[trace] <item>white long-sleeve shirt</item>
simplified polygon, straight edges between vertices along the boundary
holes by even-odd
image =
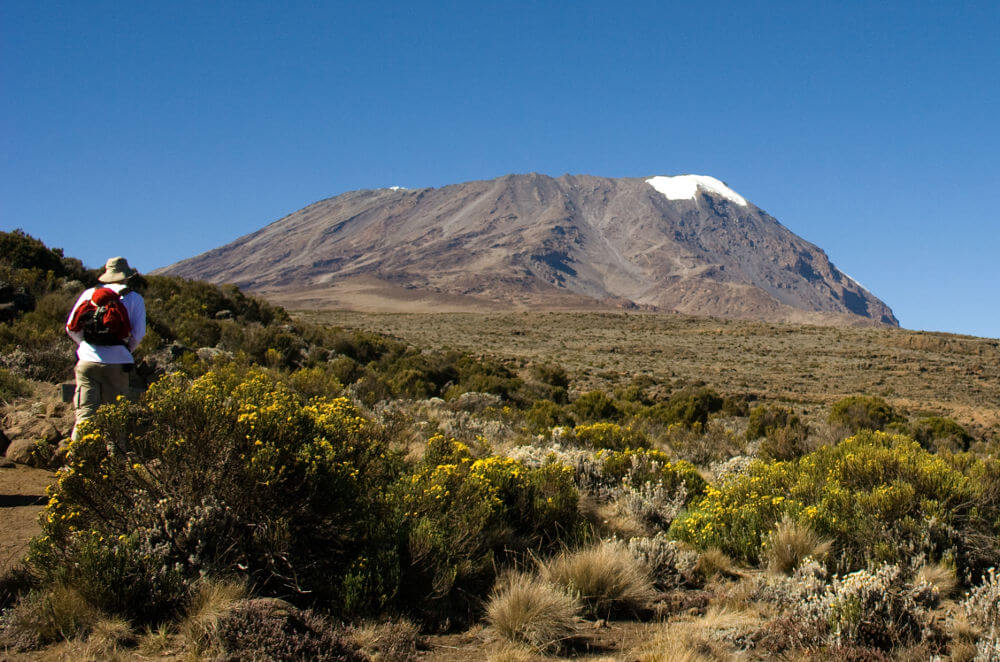
[[[145,303],[143,297],[134,291],[129,291],[121,299],[128,313],[132,331],[126,345],[98,346],[89,344],[84,339],[82,333],[70,331],[68,325],[66,329],[68,335],[78,344],[77,356],[80,361],[107,364],[121,364],[134,363],[132,352],[140,343],[146,332]],[[81,304],[90,299],[97,287],[84,290],[74,305],[67,319],[67,325],[72,318],[75,311]],[[127,287],[123,282],[101,285],[119,293]]]

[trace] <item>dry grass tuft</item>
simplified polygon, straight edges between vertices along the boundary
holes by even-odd
[[[30,650],[56,642],[87,636],[98,622],[104,618],[104,614],[90,603],[74,588],[61,584],[55,584],[39,592],[27,594],[5,614],[4,626],[0,632],[0,646],[16,650]]]
[[[562,644],[578,632],[580,603],[557,586],[530,575],[518,574],[501,581],[490,597],[486,610],[486,620],[497,634],[508,641],[527,645],[538,651],[557,651]]]
[[[507,643],[499,646],[491,650],[488,657],[486,658],[486,662],[543,662],[546,660],[551,659],[526,646]]]
[[[830,540],[822,538],[809,527],[786,516],[769,534],[768,543],[764,555],[767,561],[767,567],[772,572],[789,575],[808,557],[821,561],[829,554],[832,544]]]
[[[345,638],[364,653],[374,662],[406,662],[417,658],[417,643],[420,634],[419,627],[410,621],[404,620],[362,624],[351,627],[345,632]]]
[[[941,598],[944,599],[954,595],[958,584],[958,580],[954,569],[940,563],[934,564],[926,564],[919,569],[916,574],[915,579],[917,583],[923,582],[936,588]]]
[[[735,652],[726,642],[731,634],[749,633],[760,624],[759,615],[751,611],[746,612],[712,608],[700,618],[688,621],[674,621],[664,624],[650,639],[631,650],[628,658],[644,662],[717,662],[736,659]]]
[[[172,647],[172,636],[169,628],[165,624],[161,624],[155,629],[149,629],[139,638],[137,649],[140,654],[149,657],[165,655]]]
[[[730,577],[734,578],[740,576],[736,570],[732,559],[722,551],[716,548],[711,548],[701,553],[695,566],[695,572],[706,581],[717,576]]]
[[[648,569],[644,564],[633,556],[622,543],[605,541],[595,546],[571,552],[564,552],[541,566],[540,571],[542,578],[560,586],[578,596],[583,603],[588,614],[597,618],[604,618],[624,613],[638,614],[648,610],[656,595]]]
[[[186,616],[180,624],[179,631],[191,644],[196,653],[203,653],[216,647],[220,620],[226,615],[235,603],[247,597],[247,589],[242,583],[226,580],[206,580],[197,587],[189,605]]]
[[[86,655],[91,658],[103,660],[114,658],[125,654],[125,649],[135,642],[135,637],[131,625],[123,619],[115,617],[100,619],[94,626],[86,642]]]

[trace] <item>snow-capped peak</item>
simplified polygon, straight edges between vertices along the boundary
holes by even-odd
[[[707,190],[742,206],[747,206],[747,201],[741,196],[727,186],[721,181],[711,176],[697,175],[680,175],[678,176],[655,176],[645,181],[668,199],[672,200],[687,199],[693,199],[699,187]]]

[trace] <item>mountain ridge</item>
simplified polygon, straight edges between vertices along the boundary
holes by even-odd
[[[422,189],[363,189],[320,200],[226,245],[157,271],[217,282],[232,282],[243,288],[307,307],[343,307],[361,310],[598,309],[632,309],[810,323],[899,326],[890,308],[836,267],[821,249],[791,232],[778,221],[714,178],[699,176],[612,179],[586,175],[549,176],[531,173]],[[671,200],[652,180],[691,193]]]

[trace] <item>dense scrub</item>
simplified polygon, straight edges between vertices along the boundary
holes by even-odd
[[[0,640],[34,646],[72,636],[92,636],[105,620],[170,628],[195,609],[208,581],[244,586],[250,600],[222,615],[211,639],[220,650],[348,648],[321,615],[347,620],[406,615],[430,630],[471,623],[485,614],[498,635],[543,651],[571,652],[568,640],[581,635],[580,618],[649,618],[652,613],[703,609],[709,599],[730,606],[748,602],[773,619],[732,639],[766,657],[783,657],[802,647],[836,658],[880,659],[912,648],[925,657],[962,646],[986,655],[996,648],[996,566],[1000,561],[1000,463],[987,443],[943,415],[909,414],[880,398],[855,394],[810,417],[798,405],[724,393],[706,384],[647,375],[621,379],[614,388],[593,390],[555,363],[504,360],[445,349],[425,350],[383,335],[293,321],[284,310],[230,288],[150,275],[144,286],[151,329],[138,355],[156,366],[149,390],[139,399],[103,408],[69,449],[25,569],[4,579]],[[34,302],[0,325],[0,399],[18,401],[32,392],[28,379],[63,380],[73,360],[61,323],[74,297],[96,274],[22,233],[0,233],[12,249],[0,263],[5,278]],[[930,618],[950,583],[968,591],[969,632],[948,636]],[[277,597],[309,610],[295,627],[273,618],[275,602],[253,600]],[[930,584],[928,567],[949,578]]]

